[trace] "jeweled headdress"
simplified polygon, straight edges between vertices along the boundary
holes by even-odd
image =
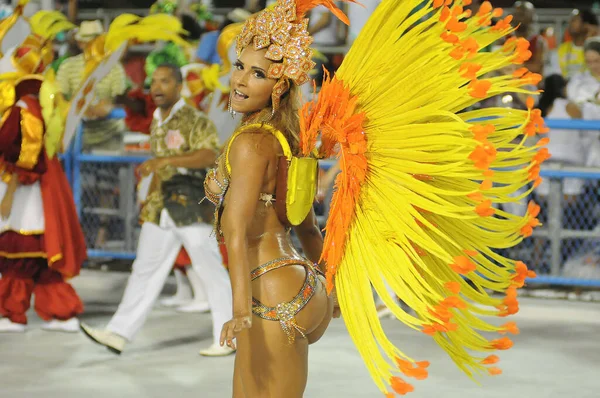
[[[273,111],[277,109],[282,95],[289,89],[290,81],[299,86],[310,80],[309,73],[315,65],[312,59],[313,51],[309,48],[313,41],[308,31],[309,20],[303,17],[308,11],[320,5],[325,6],[344,23],[349,24],[348,17],[330,0],[278,0],[274,7],[266,9],[251,17],[246,21],[240,34],[237,39],[236,49],[239,56],[244,48],[250,45],[256,50],[267,48],[266,58],[275,62],[270,66],[267,77],[279,80],[273,89],[272,98]],[[354,0],[344,0],[348,2],[354,2]]]

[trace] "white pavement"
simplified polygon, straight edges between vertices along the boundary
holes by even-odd
[[[135,342],[119,358],[78,334],[60,334],[40,330],[41,323],[31,311],[29,331],[20,335],[0,334],[0,398],[212,398],[231,397],[231,381],[233,356],[224,358],[205,358],[198,356],[197,351],[211,343],[210,317],[206,314],[180,314],[170,310],[156,309]],[[414,359],[431,361],[429,380],[414,383],[416,390],[408,397],[479,398],[600,398],[600,304],[536,299],[522,299],[521,312],[511,319],[518,322],[522,334],[514,338],[515,347],[507,352],[500,353],[503,376],[483,378],[483,389],[460,373],[454,365],[429,338],[388,319],[384,320],[384,325],[392,340]],[[311,348],[309,381],[305,398],[358,398],[382,396],[372,382],[346,331],[343,321],[334,322],[322,340]],[[127,274],[87,271],[74,282],[87,305],[83,320],[95,326],[104,326],[120,300]]]

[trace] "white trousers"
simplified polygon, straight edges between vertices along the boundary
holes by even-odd
[[[232,316],[232,294],[229,276],[223,265],[217,242],[211,234],[213,228],[207,224],[194,224],[186,227],[170,228],[162,228],[152,223],[143,223],[136,256],[123,298],[115,314],[108,325],[107,329],[131,341],[144,324],[161,291],[182,246],[186,249],[192,262],[192,266],[201,279],[211,309],[214,343],[218,343],[222,327]]]

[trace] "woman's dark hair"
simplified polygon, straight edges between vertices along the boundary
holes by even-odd
[[[561,75],[555,74],[548,77],[544,80],[544,90],[540,98],[538,107],[542,112],[542,116],[546,117],[552,106],[557,98],[565,98],[565,93],[566,81]]]

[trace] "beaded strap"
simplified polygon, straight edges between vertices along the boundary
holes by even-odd
[[[307,275],[303,286],[299,293],[290,301],[278,304],[274,307],[269,307],[263,304],[258,300],[253,298],[252,303],[252,310],[254,314],[263,319],[274,321],[279,321],[284,333],[287,335],[289,344],[294,344],[297,332],[304,338],[306,338],[305,329],[298,325],[295,316],[298,313],[306,306],[315,293],[318,281],[317,277],[311,266],[306,268]]]
[[[258,267],[251,271],[251,279],[252,281],[263,275],[268,272],[287,266],[292,265],[302,265],[308,268],[312,268],[312,264],[308,260],[288,257],[282,257],[284,258],[279,258],[266,263]]]

